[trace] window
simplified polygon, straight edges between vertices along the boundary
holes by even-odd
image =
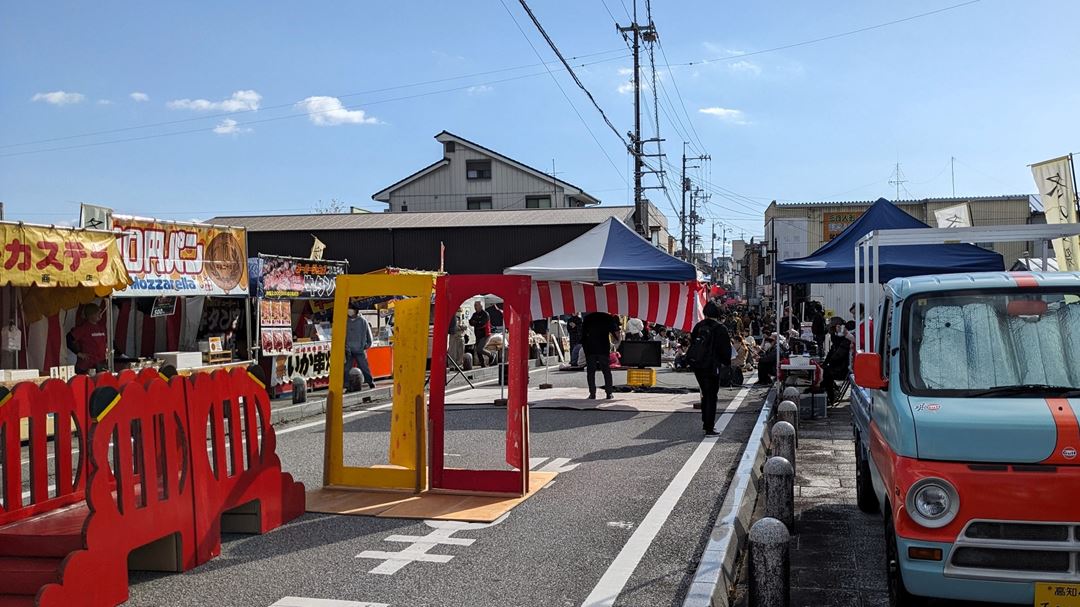
[[[401,211],[404,212],[408,211],[408,207],[407,203],[403,202],[401,206]]]
[[[444,152],[447,154],[454,153],[456,148],[455,142],[451,141],[446,141],[448,142],[444,142]]]
[[[526,196],[526,208],[532,208],[536,209],[543,208],[551,208],[552,206],[550,196]]]
[[[466,175],[468,180],[490,180],[492,176],[491,171],[491,160],[468,160],[466,163]]]
[[[467,199],[467,210],[488,210],[492,209],[492,197],[471,197]]]

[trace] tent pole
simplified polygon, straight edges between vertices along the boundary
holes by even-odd
[[[856,351],[857,353],[861,346],[861,333],[859,330],[857,320],[854,316],[857,312],[860,302],[860,292],[862,287],[861,280],[861,239],[856,245],[854,252],[855,260],[855,283],[853,309],[854,311],[852,320],[856,323],[855,339]]]
[[[870,311],[868,318],[872,321],[880,321],[876,317],[880,303],[880,286],[879,241],[876,231],[872,237],[873,249],[873,280],[872,291],[874,298],[874,304]],[[871,333],[867,339],[872,344],[874,337]],[[868,322],[868,333],[872,332]],[[871,352],[874,348],[871,346]]]
[[[113,319],[113,297],[111,292],[106,301],[106,321],[107,357],[108,371],[111,373],[115,372],[115,360],[114,335],[115,331]]]
[[[245,326],[245,331],[247,342],[247,358],[255,363],[254,350],[254,340],[252,330],[251,313],[252,299],[250,296],[244,298]]]

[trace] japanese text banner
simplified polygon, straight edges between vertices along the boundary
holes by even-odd
[[[1070,155],[1030,166],[1044,207],[1046,222],[1052,224],[1077,223],[1076,196],[1074,189],[1074,179],[1073,168]],[[1054,239],[1053,244],[1057,257],[1059,269],[1063,271],[1080,271],[1080,237],[1073,237]]]
[[[104,232],[90,231],[0,223],[0,266],[3,270],[1,283],[21,287],[84,287],[101,288],[99,295],[107,295],[113,288],[122,288],[130,283],[130,277],[119,255],[116,235]]]
[[[197,224],[175,223],[115,215],[113,219],[113,228],[121,234],[120,249],[123,262],[132,278],[132,286],[116,295],[125,296],[248,295],[248,284],[246,246],[246,233],[243,229]]]

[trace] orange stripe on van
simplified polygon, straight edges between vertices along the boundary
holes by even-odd
[[[1052,455],[1040,463],[1049,464],[1080,465],[1080,424],[1068,400],[1064,398],[1047,398],[1046,402],[1054,418],[1057,431],[1057,440]]]
[[[1036,288],[1039,286],[1037,281],[1034,276],[1029,273],[1023,272],[1010,272],[1010,275],[1020,288]]]

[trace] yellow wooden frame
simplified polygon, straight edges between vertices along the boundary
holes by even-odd
[[[324,449],[324,486],[405,490],[419,492],[427,489],[426,418],[425,377],[432,296],[435,276],[428,274],[394,275],[343,275],[336,278],[330,364],[330,376],[326,412],[326,427]],[[395,318],[393,338],[393,399],[391,413],[391,432],[388,464],[368,467],[344,466],[343,423],[344,352],[348,302],[350,298],[383,296],[394,295],[410,298],[395,302]]]

